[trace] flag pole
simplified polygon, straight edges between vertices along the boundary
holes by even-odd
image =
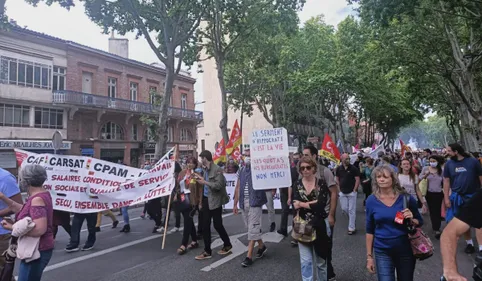
[[[172,195],[172,191],[169,195],[168,202],[167,210],[166,213],[164,231],[162,243],[162,251],[165,247],[165,243],[167,234],[168,223],[170,214],[170,210]],[[178,156],[179,145],[177,144],[175,145],[174,156],[174,161],[176,161]],[[175,183],[174,188],[175,188],[177,180],[176,178],[174,179]]]

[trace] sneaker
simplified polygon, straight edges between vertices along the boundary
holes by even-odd
[[[87,244],[83,246],[81,250],[84,251],[88,251],[93,249],[94,247],[94,245],[87,245]]]
[[[175,228],[171,229],[170,233],[171,231],[171,233],[178,232],[180,229],[177,227],[173,227]]]
[[[120,221],[114,221],[112,225],[112,229],[116,228],[118,226],[119,222]]]
[[[197,260],[203,260],[212,258],[212,255],[207,253],[208,252],[204,252],[194,258]]]
[[[270,228],[270,232],[274,232],[276,228],[276,224],[273,222],[272,224],[271,222]]]
[[[164,233],[164,227],[161,227],[157,228],[156,232],[159,233]]]
[[[232,253],[232,246],[224,246],[221,250],[217,252],[220,255],[226,255]]]
[[[75,252],[80,250],[78,246],[74,246],[68,245],[65,249],[66,252],[68,253]]]
[[[352,235],[356,234],[356,230],[349,230],[348,233],[348,235]]]
[[[253,263],[252,259],[251,259],[247,257],[246,257],[241,264],[243,268],[244,267],[248,267],[252,265]]]
[[[264,244],[264,247],[259,249],[258,250],[256,256],[257,259],[262,258],[266,252],[267,250],[267,248]]]
[[[439,231],[435,231],[434,233],[434,237],[438,240],[440,240],[441,234],[441,232]]]
[[[468,243],[464,251],[464,252],[468,254],[472,254],[475,253],[475,247],[473,245],[469,244]]]
[[[294,240],[293,240],[290,242],[293,247],[297,247],[298,245],[298,241]]]
[[[336,281],[336,277],[332,277],[327,280],[329,281]]]

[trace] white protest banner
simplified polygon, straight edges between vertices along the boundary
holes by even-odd
[[[257,190],[281,188],[291,186],[291,172],[289,158],[288,136],[286,128],[273,128],[271,129],[266,129],[253,131],[251,135],[251,142],[250,146],[251,150],[252,179],[253,183],[253,188]]]
[[[31,164],[39,164],[46,169],[48,178],[44,184],[44,188],[50,191],[53,201],[54,209],[77,213],[92,213],[104,210],[123,207],[133,205],[170,194],[175,185],[174,174],[174,162],[165,156],[150,170],[143,170],[84,156],[71,156],[47,154],[38,154],[26,151],[15,149],[17,160],[23,166]]]
[[[232,210],[233,208],[235,189],[236,183],[238,178],[237,174],[231,174],[225,173],[224,175],[226,179],[226,187],[227,193],[230,199],[230,201],[226,204],[224,206],[225,209]],[[277,209],[281,209],[280,195],[278,190],[277,192],[273,198],[274,202],[274,208]],[[265,204],[262,209],[267,209]],[[244,190],[240,190],[241,193]]]

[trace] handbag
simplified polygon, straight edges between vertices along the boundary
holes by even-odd
[[[292,238],[299,242],[308,243],[313,242],[316,238],[316,231],[311,223],[300,217],[299,211],[297,211],[297,213],[293,220],[293,225]]]
[[[416,259],[423,260],[427,259],[433,255],[434,251],[434,247],[432,241],[420,227],[410,226],[408,228],[408,237],[410,242],[413,255]],[[403,200],[403,207],[405,210],[408,206],[409,194],[405,194]]]
[[[421,192],[422,195],[425,196],[426,196],[428,188],[428,180],[426,179],[422,179],[424,180],[421,180],[419,184],[419,188]]]

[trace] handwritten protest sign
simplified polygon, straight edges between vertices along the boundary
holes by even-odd
[[[47,154],[38,154],[26,151],[15,149],[17,160],[23,166],[31,164],[39,164],[46,169],[48,177],[43,187],[50,191],[54,205],[53,209],[77,213],[93,213],[108,209],[118,208],[133,205],[170,194],[175,185],[174,174],[174,162],[168,158],[169,152],[150,170],[144,170],[113,163],[85,156],[71,156]]]
[[[285,128],[273,128],[253,131],[251,137],[251,142],[250,146],[251,150],[252,179],[253,183],[253,188],[257,190],[280,188],[291,186],[291,173],[289,159],[288,134]]]

